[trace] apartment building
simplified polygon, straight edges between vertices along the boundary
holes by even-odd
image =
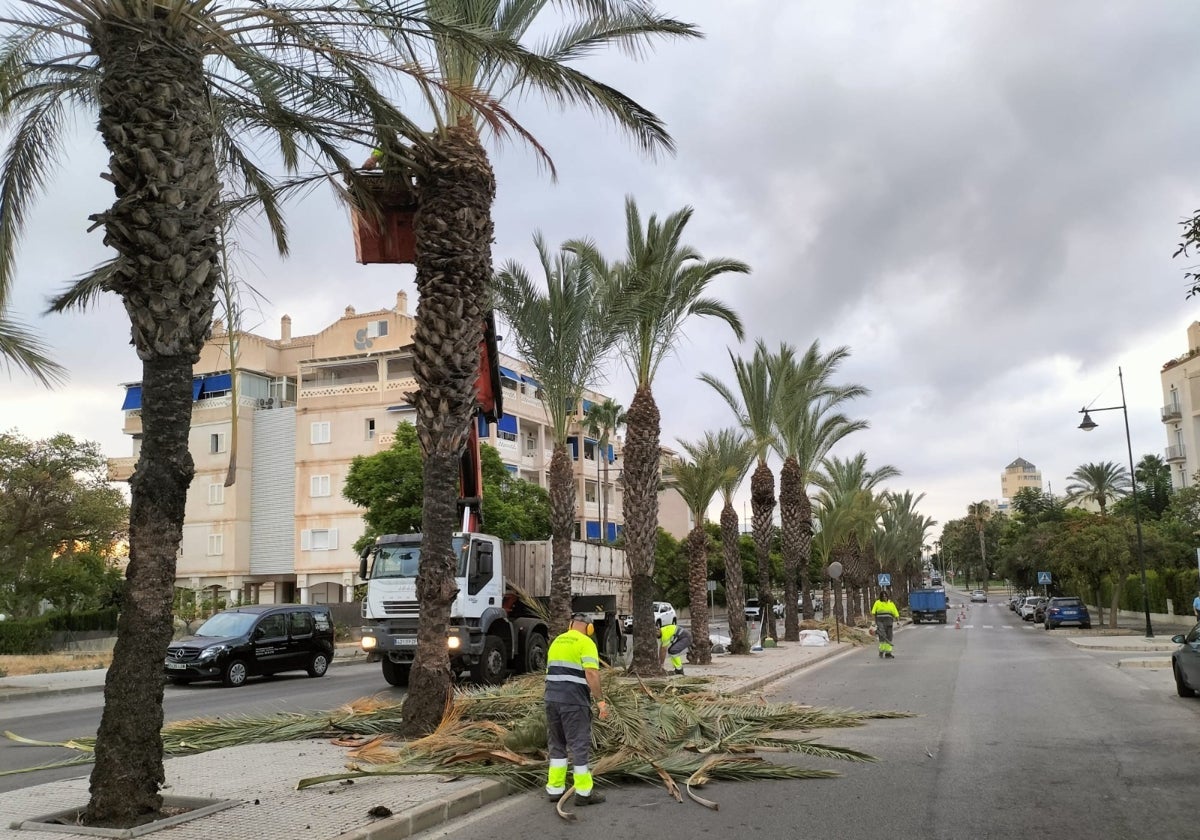
[[[365,532],[360,510],[341,495],[351,459],[387,449],[399,422],[416,420],[405,395],[416,389],[411,346],[416,319],[409,313],[406,293],[399,292],[393,308],[360,313],[348,306],[340,318],[314,335],[292,336],[290,317],[282,316],[278,339],[244,331],[230,336],[217,324],[196,368],[190,448],[197,470],[188,494],[176,586],[213,592],[237,602],[337,603],[352,600],[358,562],[350,547]],[[510,471],[545,487],[554,440],[536,383],[519,360],[501,355],[505,414],[495,425],[480,420],[481,439],[497,448]],[[598,442],[584,435],[577,421],[568,444],[575,463],[577,483],[577,534],[598,540],[604,528],[613,539],[623,528],[618,462],[622,451],[618,436],[601,453]],[[124,431],[132,438],[132,456],[109,459],[110,480],[128,480],[137,462],[141,443],[141,383],[126,384]],[[237,353],[237,401],[234,405],[229,349]],[[605,396],[589,391],[577,414]]]
[[[1164,460],[1170,466],[1173,487],[1177,489],[1191,485],[1200,467],[1198,456],[1200,440],[1200,320],[1187,327],[1187,352],[1164,363],[1160,374],[1163,396],[1163,403],[1160,416],[1165,428],[1167,443],[1164,453]]]
[[[1043,488],[1041,472],[1034,465],[1023,458],[1019,457],[1006,467],[1000,478],[1001,484],[1001,499],[1012,500],[1017,492],[1022,489],[1029,488],[1041,492]]]

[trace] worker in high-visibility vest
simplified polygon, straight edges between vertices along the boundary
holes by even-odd
[[[660,631],[659,649],[660,667],[664,662],[669,654],[675,675],[684,676],[683,665],[683,656],[692,644],[692,635],[688,630],[675,623],[663,626]]]
[[[892,641],[894,623],[899,617],[898,609],[891,599],[889,591],[883,590],[871,608],[871,613],[875,618],[880,658],[894,658]]]
[[[608,715],[607,703],[603,700],[599,672],[599,657],[596,645],[592,638],[595,630],[584,613],[572,614],[568,630],[556,637],[549,647],[545,694],[549,763],[546,792],[550,801],[557,802],[565,792],[568,766],[568,753],[573,761],[572,775],[578,806],[599,804],[605,801],[605,795],[594,790],[594,782],[588,763],[591,744],[591,700],[597,700],[600,719],[606,719]]]

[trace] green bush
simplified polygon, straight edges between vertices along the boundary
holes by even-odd
[[[51,632],[116,631],[118,612],[116,606],[96,609],[71,612],[56,611],[45,615]]]
[[[0,623],[0,655],[34,655],[46,653],[50,648],[51,633],[46,617],[38,617],[29,619],[10,619]]]

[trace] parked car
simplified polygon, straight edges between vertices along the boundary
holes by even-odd
[[[330,610],[326,606],[288,604],[243,606],[219,612],[203,623],[195,634],[170,643],[164,663],[164,675],[173,683],[182,684],[194,681],[218,680],[231,687],[241,686],[249,676],[274,674],[287,671],[305,670],[312,678],[325,675],[334,654],[334,627]]]
[[[1200,622],[1186,634],[1174,636],[1171,641],[1181,646],[1172,653],[1172,669],[1178,696],[1183,697],[1194,697],[1200,690]]]
[[[675,608],[670,603],[666,602],[654,601],[652,607],[656,626],[661,627],[676,623],[677,617]]]
[[[1030,621],[1035,621],[1035,612],[1038,605],[1045,600],[1040,596],[1026,596],[1017,611],[1023,620]]]
[[[1044,627],[1047,631],[1068,623],[1074,623],[1085,629],[1090,628],[1090,613],[1079,597],[1052,597],[1040,610]]]
[[[759,622],[761,619],[761,609],[757,598],[748,598],[745,605],[744,612],[745,619],[750,622]]]
[[[972,602],[978,602],[987,603],[987,594],[981,590],[976,590],[971,593],[970,600]]]

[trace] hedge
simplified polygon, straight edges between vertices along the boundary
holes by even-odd
[[[110,607],[102,609],[74,612],[52,612],[37,617],[24,619],[10,619],[0,623],[0,655],[34,655],[47,653],[50,649],[52,634],[59,632],[81,632],[99,630],[116,631],[118,608]]]

